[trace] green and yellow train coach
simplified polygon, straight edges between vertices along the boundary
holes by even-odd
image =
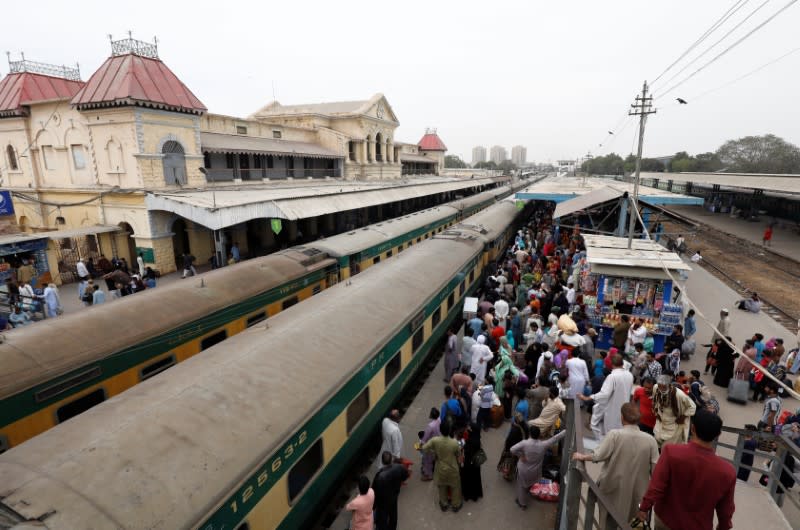
[[[69,421],[0,456],[0,483],[4,484],[0,510],[8,528],[21,528],[31,520],[46,529],[195,528],[206,530],[296,529],[308,525],[371,435],[379,428],[380,420],[441,343],[447,327],[460,317],[464,298],[480,284],[489,251],[513,234],[513,224],[520,213],[512,202],[504,201],[491,207],[481,224],[469,219],[406,251],[400,259],[373,268],[261,323]]]
[[[194,278],[138,294],[123,301],[89,308],[81,312],[10,332],[0,347],[0,453],[92,407],[220,342],[357,273],[419,241],[423,241],[463,218],[465,212],[473,213],[495,203],[512,192],[512,187],[504,186],[432,208],[321,240],[312,245],[296,247],[205,274],[202,278]]]

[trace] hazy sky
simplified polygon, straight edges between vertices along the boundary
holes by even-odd
[[[609,142],[607,132],[617,126],[645,79],[653,80],[733,5],[736,0],[588,1],[435,1],[369,2],[365,1],[177,2],[140,0],[132,3],[38,1],[34,12],[20,2],[7,7],[4,27],[0,39],[0,50],[10,50],[14,60],[22,50],[28,59],[61,64],[79,62],[85,80],[111,52],[106,34],[121,38],[131,29],[135,38],[150,40],[157,34],[161,58],[213,112],[245,117],[272,99],[273,89],[282,104],[364,99],[379,91],[385,94],[401,122],[396,139],[416,143],[427,126],[435,126],[452,153],[469,160],[474,145],[526,145],[529,160],[544,161],[612,151],[630,153],[635,128],[629,123]],[[644,154],[655,157],[684,150],[694,153],[716,149],[726,139],[771,132],[800,145],[797,96],[800,91],[800,51],[746,79],[700,98],[696,97],[799,47],[800,5],[794,5],[716,62],[657,103],[658,113],[648,121]],[[747,4],[655,86],[655,94],[688,75],[791,0],[768,0],[766,5],[726,39],[669,84],[662,82],[764,2],[741,0]],[[686,106],[675,105],[675,95],[690,101]]]

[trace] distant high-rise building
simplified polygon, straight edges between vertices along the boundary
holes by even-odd
[[[526,148],[520,145],[512,147],[511,154],[511,159],[513,164],[520,167],[526,164],[527,150]]]
[[[472,149],[472,165],[482,162],[486,162],[486,148],[482,146],[477,146]]]
[[[500,164],[507,159],[507,152],[505,148],[501,146],[496,146],[491,147],[490,154],[490,160],[496,164]]]

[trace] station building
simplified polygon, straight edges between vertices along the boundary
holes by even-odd
[[[187,251],[203,263],[215,255],[223,263],[232,243],[236,242],[244,255],[261,255],[292,244],[332,234],[478,192],[508,179],[495,176],[441,177],[446,146],[432,129],[416,145],[395,139],[399,120],[385,96],[379,93],[366,100],[302,105],[282,105],[274,100],[246,118],[213,114],[159,57],[157,45],[129,38],[111,42],[112,55],[84,82],[78,70],[25,60],[9,61],[10,72],[0,83],[0,186],[13,194],[16,220],[22,232],[33,234],[49,230],[51,270],[72,268],[79,256],[116,255],[133,263],[137,254],[163,273],[176,270],[176,257]]]

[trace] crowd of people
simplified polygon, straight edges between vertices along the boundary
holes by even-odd
[[[782,415],[779,387],[741,360],[719,335],[709,347],[707,372],[681,369],[681,362],[691,358],[697,346],[695,312],[690,310],[665,340],[664,351],[655,351],[655,339],[639,319],[623,316],[613,332],[608,350],[597,347],[598,334],[581,305],[580,268],[587,253],[579,227],[564,231],[552,222],[550,209],[538,209],[485,279],[477,313],[464,324],[461,344],[458,328],[449,330],[445,346],[442,403],[432,410],[415,446],[421,454],[420,480],[436,483],[440,509],[458,512],[466,501],[477,501],[483,496],[482,465],[489,459],[481,443],[481,434],[492,428],[502,429],[506,438],[495,469],[516,486],[515,503],[524,510],[531,498],[530,488],[547,474],[557,479],[559,443],[566,434],[564,422],[565,402],[571,399],[584,410],[598,447],[593,453],[576,453],[572,458],[603,463],[599,485],[623,517],[649,519],[652,509],[655,528],[711,528],[715,511],[722,530],[731,528],[736,470],[714,454],[713,443],[721,431],[720,405],[703,377],[711,370],[714,384],[725,389],[732,378],[747,378],[755,395],[766,404],[757,429],[774,431],[781,421],[800,440],[800,417]],[[368,477],[362,477],[357,499],[347,507],[353,510],[353,528],[373,528],[367,514],[374,510],[377,529],[396,529],[399,486],[409,479],[411,461],[401,455],[399,416],[385,418],[381,466],[370,491]],[[797,350],[786,351],[780,338],[767,341],[758,333],[745,344],[744,353],[782,380],[794,364]],[[729,339],[730,325],[728,311],[723,309],[718,330]]]
[[[107,298],[116,299],[156,287],[158,274],[151,267],[146,266],[141,252],[137,257],[137,263],[132,271],[125,258],[113,258],[109,260],[101,254],[96,264],[93,258],[79,259],[75,267],[75,275],[77,279],[78,297],[84,307],[106,303]],[[29,325],[39,319],[55,318],[64,312],[59,288],[53,283],[47,284],[44,289],[35,289],[31,283],[31,275],[24,272],[27,265],[23,262],[15,279],[9,277],[5,283],[6,302],[10,308],[6,330]],[[96,280],[104,280],[105,290],[103,288]]]

